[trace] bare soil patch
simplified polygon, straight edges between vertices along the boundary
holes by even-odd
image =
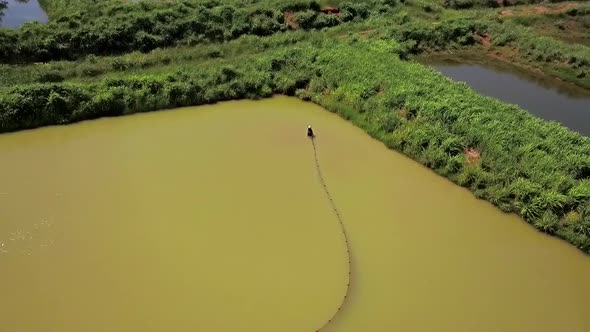
[[[480,151],[474,148],[466,148],[464,152],[465,155],[469,164],[476,164],[480,162],[481,156]]]
[[[565,3],[558,5],[554,6],[544,5],[511,10],[504,10],[500,12],[500,16],[526,16],[535,15],[558,14],[564,12],[571,8],[575,8],[581,5],[578,3]]]
[[[290,11],[288,11],[284,13],[285,20],[290,28],[295,29],[296,29],[299,27],[298,23],[294,17],[294,13]]]

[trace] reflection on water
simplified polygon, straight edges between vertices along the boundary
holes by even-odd
[[[464,64],[448,60],[429,64],[446,76],[454,80],[466,82],[476,91],[481,94],[497,98],[506,102],[518,105],[522,108],[543,119],[557,121],[566,126],[585,135],[590,135],[590,91],[565,83],[524,74],[519,71],[511,71],[505,68],[499,67],[483,66],[479,64]]]
[[[0,27],[4,27],[15,28],[27,22],[38,21],[43,23],[48,21],[47,15],[40,5],[38,0],[0,0]]]

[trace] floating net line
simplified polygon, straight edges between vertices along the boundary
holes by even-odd
[[[320,331],[330,324],[343,307],[348,297],[350,291],[351,275],[352,268],[351,259],[351,251],[347,233],[341,214],[335,203],[332,195],[327,185],[321,169],[317,151],[316,140],[312,136],[311,141],[313,150],[315,165],[320,183],[329,201],[332,210],[338,221],[345,244],[346,256],[348,268],[346,287],[343,297],[341,300],[339,305],[336,310],[326,322],[319,328],[315,331]]]

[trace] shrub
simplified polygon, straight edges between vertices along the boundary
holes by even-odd
[[[50,72],[45,72],[41,73],[37,79],[38,82],[43,83],[51,83],[60,82],[64,81],[65,78],[59,72],[55,71],[48,71]]]
[[[136,51],[147,52],[158,48],[182,45],[194,45],[212,42],[222,42],[249,34],[265,36],[286,30],[284,12],[289,11],[293,12],[300,26],[305,29],[335,26],[341,22],[336,16],[320,14],[320,4],[316,1],[292,1],[276,9],[275,3],[269,2],[244,5],[242,1],[213,2],[199,1],[190,2],[182,1],[169,2],[153,1],[130,1],[123,3],[117,0],[104,0],[99,3],[91,1],[82,1],[75,4],[63,3],[57,8],[52,9],[57,17],[46,24],[28,24],[14,30],[0,29],[0,63],[17,63],[81,58],[90,55],[105,55]],[[370,14],[369,5],[365,3],[343,3],[343,16],[347,20],[368,18]]]
[[[298,12],[294,17],[295,19],[301,28],[308,29],[313,28],[315,25],[315,21],[317,16],[317,12],[310,10],[306,10],[308,11]]]
[[[553,213],[550,211],[546,211],[541,218],[537,218],[534,223],[534,226],[538,229],[549,234],[553,234],[558,230],[559,226],[559,218]]]

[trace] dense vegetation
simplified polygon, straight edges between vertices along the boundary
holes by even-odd
[[[115,54],[137,50],[145,52],[161,47],[202,44],[208,42],[220,42],[233,39],[248,34],[264,36],[296,27],[307,29],[329,27],[348,21],[367,18],[372,11],[384,12],[396,3],[392,0],[380,0],[358,3],[343,2],[340,6],[341,14],[335,15],[321,12],[320,4],[316,1],[276,2],[269,1],[262,6],[248,6],[249,0],[215,1],[199,1],[181,0],[172,2],[152,1],[143,1],[128,3],[115,0],[109,0],[89,4],[85,10],[68,9],[69,15],[57,16],[47,24],[29,24],[15,30],[0,29],[0,62],[29,62],[65,59],[75,59],[89,54],[100,55]]]
[[[492,35],[496,37],[493,41],[494,45],[501,46],[509,46],[519,51],[518,56],[523,57],[531,63],[540,67],[545,65],[545,71],[551,74],[576,83],[586,88],[590,88],[590,48],[576,44],[566,43],[549,37],[539,36],[529,29],[520,29],[514,24],[507,22],[501,25],[495,25],[490,30]]]
[[[475,48],[479,50],[480,54],[494,54],[503,57],[506,61],[526,67],[536,68],[551,76],[555,76],[583,87],[590,88],[590,47],[538,34],[533,30],[516,22],[513,19],[495,15],[485,16],[479,10],[470,15],[443,19],[430,23],[420,20],[409,20],[398,26],[389,29],[390,37],[402,42],[409,54],[419,54],[425,52],[446,52],[449,48],[466,50]],[[488,37],[488,45],[484,45],[484,37]]]
[[[302,35],[282,34],[269,38],[252,37],[234,42],[256,45],[265,42],[269,44],[266,52],[220,58],[214,57],[195,65],[171,65],[160,71],[139,73],[131,76],[122,72],[114,72],[99,81],[15,85],[3,88],[0,94],[0,130],[9,131],[40,126],[189,105],[195,105],[231,99],[268,97],[276,93],[294,95],[316,102],[350,120],[390,147],[406,154],[454,181],[474,191],[477,196],[488,200],[504,210],[518,213],[539,229],[566,239],[585,251],[590,253],[590,140],[553,123],[544,122],[515,107],[476,94],[463,84],[453,83],[426,67],[400,60],[397,55],[404,53],[404,46],[389,40],[333,40],[322,38],[307,38]],[[473,160],[466,157],[466,151],[477,151],[480,157]],[[216,46],[212,45],[208,51],[214,52]]]
[[[584,4],[562,9],[540,15],[520,15],[516,12],[517,15],[507,16],[507,19],[525,27],[530,27],[535,34],[548,36],[568,42],[578,43],[588,47],[590,44],[590,4]]]
[[[547,0],[444,0],[444,4],[446,7],[458,9],[466,9],[476,7],[488,7],[492,8],[512,6],[541,3]],[[553,0],[552,2],[568,1],[566,0]]]
[[[285,1],[273,0],[256,1],[248,0],[209,1],[199,0],[182,0],[171,3],[153,0],[134,2],[111,0],[97,2],[93,0],[43,0],[42,4],[52,18],[49,24],[26,24],[18,29],[0,29],[0,63],[15,63],[63,60],[81,60],[90,55],[102,56],[136,51],[145,53],[160,48],[201,45],[226,41],[245,35],[265,36],[293,29],[315,30],[344,24],[350,28],[362,21],[369,22],[368,29],[376,29],[401,43],[407,52],[405,58],[425,52],[481,48],[482,36],[491,36],[492,45],[483,51],[502,54],[507,62],[538,69],[586,88],[590,88],[590,48],[543,36],[527,26],[519,23],[524,19],[502,16],[490,10],[460,11],[445,10],[438,2],[423,0],[365,0],[339,1],[339,13],[321,12],[322,6],[334,1],[296,0]],[[568,10],[567,14],[580,20],[587,15],[586,5]],[[88,74],[104,73],[104,68],[89,69]],[[50,80],[56,75],[38,74]],[[5,76],[14,76],[15,70]]]
[[[43,4],[52,19],[48,25],[26,24],[18,29],[0,29],[0,95],[0,131],[5,132],[91,119],[241,98],[262,98],[277,94],[294,95],[317,103],[353,122],[391,148],[404,153],[508,212],[515,212],[539,229],[567,240],[590,254],[590,139],[568,130],[555,123],[542,121],[515,107],[476,94],[464,84],[454,83],[432,70],[407,60],[418,54],[452,50],[500,51],[510,49],[515,63],[544,69],[545,73],[590,87],[590,48],[537,34],[527,24],[483,10],[452,11],[434,2],[419,0],[396,1],[380,0],[340,2],[338,14],[322,12],[323,1],[258,1],[240,0],[218,1],[185,0],[172,3],[145,0],[137,3],[84,0],[44,0]],[[14,64],[14,62],[48,61],[44,64]],[[579,8],[575,15],[585,15]]]
[[[393,7],[389,7],[380,1],[382,11],[376,12],[374,8],[370,11],[355,10],[356,19],[342,24],[341,34],[360,26],[368,30],[378,30],[377,34],[386,36],[399,42],[402,48],[402,58],[407,59],[422,53],[457,51],[479,49],[481,54],[493,54],[495,59],[499,53],[508,62],[528,68],[536,68],[548,74],[590,89],[590,47],[538,35],[532,30],[510,19],[495,16],[487,17],[478,11],[457,17],[449,15],[438,7],[426,5],[429,9],[425,9],[422,3]],[[143,56],[123,57],[86,57],[75,62],[52,62],[44,66],[15,66],[0,65],[5,77],[0,77],[0,85],[38,81],[38,82],[57,81],[76,76],[81,77],[95,77],[111,70],[123,70],[154,65],[149,59],[150,54]],[[169,52],[159,49],[155,53],[168,53],[160,60],[164,63],[178,60],[173,51]],[[277,32],[290,30],[289,23],[285,21]],[[299,8],[311,5],[315,8],[319,5],[314,2],[304,2]],[[489,36],[491,43],[487,46],[482,45],[484,36]],[[137,52],[147,53],[143,46],[137,49],[128,45]],[[190,48],[193,43],[185,40],[181,44]],[[28,52],[23,49],[15,51],[8,52],[17,53]],[[44,53],[43,49],[35,49],[34,53]],[[448,18],[442,17],[435,21],[438,16],[451,16]],[[353,7],[364,8],[357,3]],[[333,16],[343,21],[342,16]],[[62,56],[67,48],[62,48]],[[300,16],[294,15],[297,19],[301,21]],[[366,20],[361,18],[369,15]],[[416,13],[418,9],[422,15]],[[27,30],[27,26],[20,29]],[[32,26],[43,26],[36,24]]]

